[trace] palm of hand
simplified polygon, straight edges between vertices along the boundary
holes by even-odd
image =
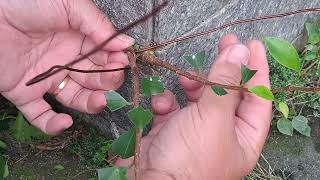
[[[7,66],[1,74],[0,80],[6,83],[0,84],[0,92],[8,99],[13,102],[32,124],[44,131],[51,134],[56,134],[67,128],[72,124],[71,117],[65,114],[58,114],[51,110],[51,106],[43,100],[43,95],[47,92],[53,92],[66,76],[71,77],[65,88],[56,96],[57,100],[69,107],[85,112],[94,113],[99,111],[106,105],[104,94],[104,90],[115,89],[121,85],[123,78],[123,73],[119,72],[100,74],[90,74],[90,75],[65,72],[59,73],[48,79],[30,87],[26,87],[25,83],[35,76],[47,70],[53,66],[66,64],[81,55],[92,49],[96,44],[101,42],[115,32],[112,25],[99,11],[91,1],[70,1],[32,1],[28,2],[20,1],[4,1],[0,2],[0,8],[2,8],[2,14],[0,14],[1,24],[1,41],[5,43],[0,51],[1,59],[7,59],[0,61],[0,67]],[[85,60],[73,66],[73,68],[84,69],[106,69],[124,67],[127,63],[127,56],[121,51],[131,45],[133,41],[127,37],[121,36],[111,42],[102,50]],[[16,53],[10,53],[9,49],[14,49]]]
[[[168,91],[159,96],[153,97],[152,102],[152,108],[156,115],[153,124],[152,129],[147,136],[143,138],[142,143],[141,164],[142,168],[143,178],[160,177],[164,179],[239,179],[253,168],[260,155],[269,127],[271,111],[271,103],[258,98],[250,94],[242,94],[230,90],[228,95],[221,97],[216,96],[210,88],[205,88],[200,84],[182,77],[180,80],[181,84],[184,88],[189,101],[188,106],[182,109],[178,105],[173,94]],[[246,47],[238,44],[237,36],[230,35],[223,38],[220,42],[220,54],[213,67],[208,77],[211,81],[226,84],[239,85],[241,78],[240,71],[241,63],[246,64],[249,68],[258,70],[257,74],[246,86],[264,85],[269,86],[268,73],[268,67],[263,46],[259,41],[251,41]],[[132,159],[127,160],[118,160],[117,164],[121,166],[126,166],[132,164]],[[128,177],[133,177],[131,170]],[[259,114],[260,119],[257,119],[257,114]]]

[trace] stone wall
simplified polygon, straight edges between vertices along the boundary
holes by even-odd
[[[289,1],[279,0],[261,0],[257,1],[247,0],[219,0],[215,1],[209,0],[177,0],[171,2],[169,6],[162,11],[157,16],[145,23],[133,29],[128,34],[134,37],[138,43],[146,46],[153,42],[159,42],[171,39],[181,35],[185,35],[209,29],[211,27],[215,27],[234,20],[291,11],[304,8],[313,7],[320,7],[320,0],[304,1],[306,0],[293,0]],[[164,60],[181,68],[187,69],[190,68],[181,58],[184,54],[190,54],[195,53],[201,50],[206,50],[208,58],[207,61],[207,69],[209,68],[217,54],[217,43],[220,37],[230,32],[238,34],[242,41],[245,42],[250,39],[261,39],[266,36],[276,36],[285,38],[292,41],[299,37],[303,31],[304,23],[308,20],[315,20],[320,16],[314,13],[300,15],[273,20],[264,21],[260,23],[254,23],[246,25],[240,25],[229,28],[207,36],[182,42],[159,50],[158,55]],[[96,3],[105,14],[112,19],[116,27],[120,28],[142,16],[160,2],[159,0],[95,0]],[[90,121],[102,129],[105,133],[110,134],[110,122],[115,127],[119,127],[124,130],[130,126],[123,114],[125,110],[118,113],[112,113],[104,112],[97,116],[91,116],[83,115],[82,117]],[[183,93],[177,83],[177,77],[171,73],[167,73],[163,78],[168,88],[173,91],[178,97],[180,103],[184,104],[185,98]],[[122,94],[127,97],[131,95],[130,79],[119,91]]]

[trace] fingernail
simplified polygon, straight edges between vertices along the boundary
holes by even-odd
[[[68,123],[64,124],[64,128],[63,126],[64,130],[65,130],[71,127],[73,123],[72,119],[71,121],[68,121]]]
[[[230,50],[228,54],[227,61],[233,64],[235,64],[241,66],[241,64],[247,65],[249,59],[250,53],[247,47],[243,45],[237,44],[238,45],[233,45]]]
[[[121,34],[117,36],[117,40],[118,39],[126,43],[132,45],[130,44],[134,44],[135,41],[136,40],[131,37],[124,34]]]

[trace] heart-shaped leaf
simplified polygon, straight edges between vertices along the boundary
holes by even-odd
[[[130,129],[130,130],[120,136],[118,139],[114,140],[111,146],[111,151],[116,154],[121,156],[121,158],[126,159],[131,157],[134,155],[135,145],[135,129]]]
[[[142,91],[143,95],[148,96],[156,95],[164,92],[165,88],[164,84],[161,81],[159,76],[155,76],[151,77],[143,78],[141,82]]]
[[[242,64],[241,68],[242,78],[241,84],[243,85],[247,83],[248,81],[252,79],[252,77],[256,74],[257,70],[252,70],[248,68],[244,65]]]
[[[287,104],[283,102],[280,102],[278,105],[278,107],[279,111],[283,114],[285,118],[288,118],[289,114],[289,108]]]
[[[118,110],[130,104],[118,93],[112,90],[108,91],[107,91],[105,95],[107,100],[107,106],[110,110],[111,111],[113,112]]]
[[[266,100],[270,100],[273,101],[275,99],[273,93],[272,94],[271,90],[264,86],[258,86],[254,87],[247,89],[252,93]]]
[[[317,57],[317,52],[314,52],[310,51],[306,53],[303,57],[306,61],[311,61],[316,59]]]
[[[215,94],[219,96],[223,96],[228,94],[226,90],[220,87],[216,86],[211,86],[211,88]]]
[[[297,72],[300,72],[301,68],[301,64],[299,56],[297,51],[293,46],[292,44],[285,40],[280,38],[272,37],[266,37],[265,40],[267,48],[274,59],[282,65]]]
[[[128,113],[129,119],[134,123],[135,127],[142,129],[148,124],[149,124],[153,117],[153,114],[148,110],[146,110],[139,106],[135,108]]]
[[[308,124],[308,119],[306,117],[302,116],[297,116],[293,118],[292,122],[293,128],[303,135],[310,137],[311,129]]]
[[[187,61],[194,69],[199,70],[203,70],[204,66],[205,56],[205,51],[202,51],[194,55],[188,56],[183,56],[186,62]]]
[[[305,24],[308,36],[308,43],[312,44],[316,44],[320,42],[320,33],[319,28],[315,25],[317,24],[311,23],[307,23]]]
[[[98,169],[98,179],[101,180],[126,180],[128,179],[126,175],[126,169],[124,168],[110,167],[106,167],[108,168]]]
[[[293,135],[293,129],[292,122],[285,118],[281,118],[283,119],[279,119],[277,122],[277,127],[280,133],[281,132],[283,134],[291,136]]]

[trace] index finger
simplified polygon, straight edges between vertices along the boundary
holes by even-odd
[[[272,106],[272,102],[268,101],[256,96],[251,93],[244,93],[243,98],[241,101],[236,113],[240,120],[237,122],[237,126],[244,131],[253,144],[252,145],[257,150],[261,151],[269,130],[271,118]],[[251,56],[247,65],[249,69],[256,70],[258,71],[253,78],[246,84],[246,87],[252,87],[262,85],[270,88],[269,73],[269,68],[267,60],[265,48],[261,42],[256,40],[254,40],[246,44],[251,53]]]

